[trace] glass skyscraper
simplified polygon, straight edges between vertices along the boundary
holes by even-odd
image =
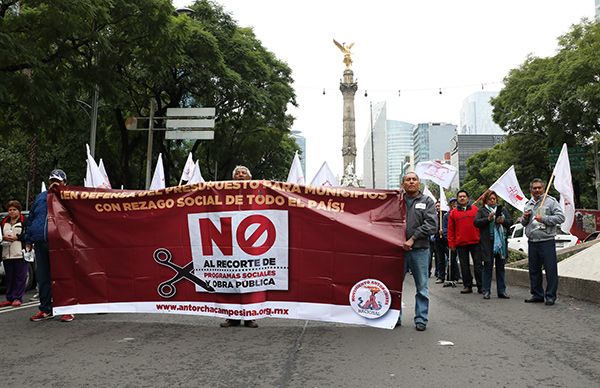
[[[386,102],[380,102],[373,105],[372,110],[373,119],[372,134],[370,129],[367,134],[363,149],[363,183],[366,188],[373,188],[373,164],[375,172],[375,188],[388,189],[397,189],[399,186],[399,180],[405,158],[410,155],[412,148],[412,132],[413,124],[394,120],[387,120]],[[371,151],[371,137],[373,137],[373,155]]]

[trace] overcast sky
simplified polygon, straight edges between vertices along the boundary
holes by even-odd
[[[357,156],[357,172],[362,177],[362,150],[370,123],[369,102],[387,101],[388,119],[405,121],[415,124],[421,122],[448,122],[458,125],[462,99],[480,89],[496,91],[501,89],[503,79],[510,69],[520,66],[528,55],[549,56],[556,52],[557,38],[583,18],[594,18],[594,0],[370,0],[305,0],[299,1],[277,0],[217,0],[241,26],[253,27],[256,35],[266,48],[291,67],[299,106],[289,110],[296,119],[293,129],[302,131],[307,140],[306,178],[309,183],[323,161],[327,161],[335,174],[342,175],[342,96],[339,90],[339,82],[344,70],[343,55],[331,40],[349,43],[354,42],[352,67],[359,89],[355,97]],[[192,0],[174,0],[177,7],[193,4]]]

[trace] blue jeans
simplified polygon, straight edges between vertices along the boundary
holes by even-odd
[[[529,272],[531,292],[532,297],[541,300],[546,299],[554,302],[557,296],[558,282],[557,257],[556,252],[555,239],[546,241],[536,242],[529,241],[528,246],[528,254]],[[543,284],[542,265],[546,273],[546,278],[547,286],[544,294]]]
[[[429,297],[428,281],[429,269],[429,248],[419,248],[404,252],[405,273],[410,270],[414,279],[416,289],[415,302],[415,315],[414,320],[415,324],[420,323],[427,325],[428,321]],[[401,314],[399,320],[401,319]]]
[[[483,293],[486,294],[491,292],[491,287],[492,275],[494,264],[496,268],[497,295],[506,294],[505,269],[505,260],[502,259],[500,255],[494,254],[492,258],[487,260],[484,260],[483,265]]]

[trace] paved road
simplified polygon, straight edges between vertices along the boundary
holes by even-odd
[[[527,289],[513,287],[511,300],[483,300],[479,294],[460,295],[458,288],[443,288],[432,283],[432,302],[428,330],[418,333],[412,324],[414,286],[408,279],[405,286],[406,310],[403,317],[403,326],[393,331],[327,323],[269,319],[261,321],[261,328],[218,328],[218,319],[181,316],[134,314],[80,315],[72,323],[62,323],[57,320],[33,323],[27,318],[36,311],[35,306],[0,311],[0,385],[6,387],[91,386],[275,387],[600,387],[600,306],[562,297],[555,306],[531,305],[522,302],[528,295]],[[452,341],[454,346],[440,346],[438,340]]]

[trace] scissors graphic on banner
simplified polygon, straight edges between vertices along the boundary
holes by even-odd
[[[172,255],[170,251],[164,248],[155,249],[153,256],[155,261],[160,264],[168,267],[174,270],[176,273],[172,278],[158,285],[158,294],[165,298],[172,298],[176,293],[176,288],[175,283],[183,279],[186,279],[210,292],[214,292],[216,290],[207,283],[193,274],[193,261],[192,261],[183,267],[178,266],[172,262]]]

